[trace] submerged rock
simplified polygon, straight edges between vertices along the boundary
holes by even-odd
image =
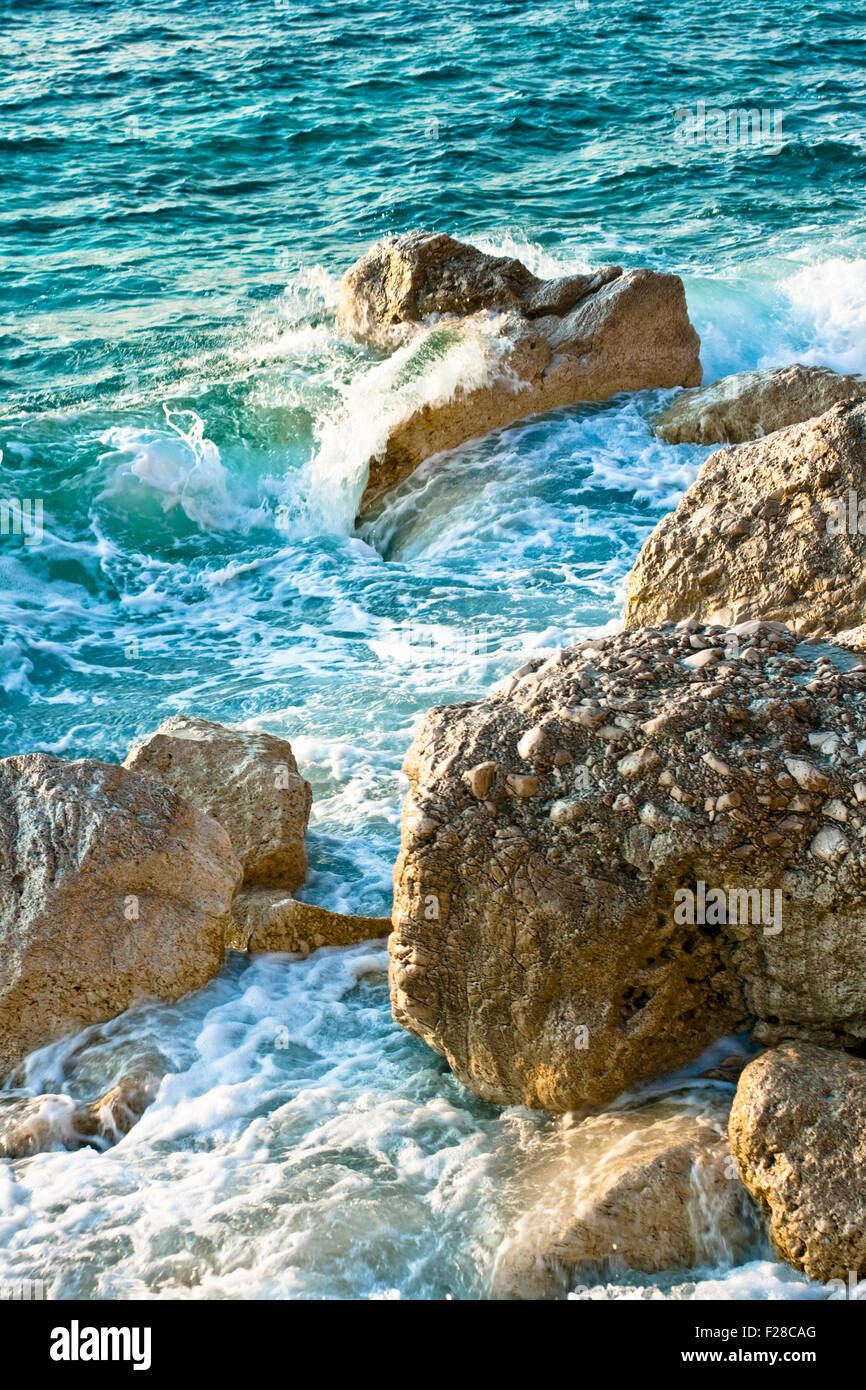
[[[28,1052],[72,1030],[113,1017],[143,995],[173,1000],[205,983],[222,968],[230,903],[242,873],[223,828],[169,788],[125,768],[89,760],[67,762],[40,753],[0,760],[0,1071],[6,1071]]]
[[[323,946],[345,946],[388,935],[391,928],[390,918],[374,918],[343,914],[295,900],[279,890],[257,888],[238,892],[233,902],[227,945],[236,950],[255,952],[279,951],[306,954]]]
[[[536,1197],[498,1253],[492,1278],[495,1293],[528,1299],[560,1297],[581,1282],[609,1278],[629,1270],[644,1273],[733,1264],[747,1255],[758,1234],[754,1211],[734,1169],[725,1135],[727,1107],[717,1102],[715,1116],[686,1113],[669,1099],[588,1119],[558,1136],[560,1152],[531,1177]]]
[[[605,1102],[637,1081],[659,1076],[696,1057],[706,1045],[740,1026],[752,1026],[761,1042],[788,1035],[844,1046],[866,1038],[866,674],[844,654],[806,646],[778,624],[752,624],[730,631],[688,623],[676,629],[646,630],[584,644],[527,665],[487,700],[430,711],[406,758],[411,793],[404,808],[390,951],[394,1018],[446,1057],[458,1077],[485,1100],[565,1111]]]
[[[47,1094],[31,1097],[0,1095],[0,1158],[16,1159],[47,1151],[74,1150],[83,1147],[106,1148],[128,1133],[154,1099],[160,1080],[159,1076],[143,1073],[126,1075],[103,1096],[91,1103],[81,1102],[66,1094]]]
[[[671,444],[690,443],[704,445],[742,443],[806,421],[823,414],[837,403],[866,399],[866,377],[841,375],[828,368],[795,364],[777,369],[745,372],[725,377],[709,386],[683,393],[654,421],[654,433]]]
[[[802,1042],[789,1042],[756,1058],[743,1070],[730,1117],[730,1144],[743,1183],[766,1215],[770,1236],[779,1254],[814,1280],[842,1279],[845,1283],[866,1277],[866,1061]]]
[[[662,520],[645,543],[628,580],[625,626],[631,628],[661,624],[691,616],[728,623],[761,617],[785,622],[803,633],[828,633],[861,625],[866,619],[866,568],[863,559],[866,530],[866,403],[837,405],[820,417],[757,441],[712,453],[674,512]]]
[[[378,243],[344,275],[338,319],[345,331],[383,346],[395,346],[435,321],[469,329],[479,316],[499,315],[496,352],[487,383],[467,389],[459,386],[449,400],[421,404],[392,426],[385,446],[371,462],[368,482],[359,510],[363,516],[426,458],[530,414],[581,401],[598,401],[618,392],[700,383],[699,338],[689,320],[680,277],[643,269],[627,271],[610,265],[591,275],[574,275],[551,281],[540,280],[516,259],[492,257],[447,236],[415,232]]]
[[[174,716],[129,751],[124,766],[158,779],[224,826],[242,866],[245,884],[263,883],[290,890],[301,885],[306,877],[305,837],[312,799],[310,784],[300,777],[289,741],[265,733],[236,730],[197,718]]]

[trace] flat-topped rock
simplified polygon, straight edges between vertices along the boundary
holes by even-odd
[[[280,951],[307,954],[323,946],[348,946],[367,940],[387,936],[391,928],[390,918],[375,918],[340,913],[295,900],[282,891],[259,887],[239,892],[234,898],[227,944],[232,949],[254,952]]]
[[[823,414],[837,403],[866,399],[866,377],[841,375],[825,367],[795,364],[771,370],[758,370],[730,375],[708,386],[682,393],[654,421],[654,432],[668,443],[719,444],[736,444],[759,438]]]

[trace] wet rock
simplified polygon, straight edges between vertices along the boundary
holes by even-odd
[[[866,396],[866,377],[837,374],[828,368],[796,364],[776,369],[745,372],[725,377],[709,386],[681,393],[655,421],[654,432],[668,443],[737,444],[762,437],[821,415],[840,402],[863,400]]]
[[[730,1118],[730,1143],[742,1181],[765,1215],[771,1240],[780,1255],[815,1280],[866,1278],[866,1061],[803,1042],[789,1042],[756,1058],[742,1072]]]
[[[388,935],[391,929],[391,918],[375,918],[343,914],[295,900],[279,890],[257,888],[239,892],[232,903],[232,914],[227,943],[230,948],[253,952],[280,951],[307,954],[323,946],[345,946]]]
[[[242,873],[223,828],[171,789],[128,769],[91,760],[67,762],[40,753],[0,760],[0,1070],[6,1071],[28,1052],[74,1030],[114,1017],[144,995],[173,1000],[207,982],[223,965],[230,902]]]
[[[837,405],[820,417],[757,441],[712,453],[674,512],[665,517],[647,540],[630,575],[624,624],[628,628],[657,625],[690,617],[731,625],[758,618],[780,621],[805,634],[828,634],[862,625],[866,616],[866,570],[863,565],[863,546],[866,533],[866,403]]]
[[[532,1173],[532,1187],[539,1195],[498,1252],[492,1281],[495,1293],[527,1299],[560,1297],[580,1283],[612,1278],[628,1270],[645,1273],[734,1264],[747,1256],[759,1233],[754,1211],[733,1167],[725,1133],[726,1107],[719,1105],[717,1118],[681,1112],[672,1101],[661,1101],[588,1119],[559,1136],[559,1152],[541,1172]]]
[[[245,885],[261,883],[290,890],[301,886],[306,876],[305,837],[312,799],[310,784],[300,777],[289,741],[264,733],[243,731],[191,717],[175,715],[130,751],[123,765],[167,784],[224,826],[243,868]]]
[[[623,634],[570,650],[541,675],[541,661],[486,700],[431,710],[405,760],[410,785],[395,876],[394,930],[390,942],[394,1018],[446,1057],[458,1077],[485,1100],[565,1111],[605,1102],[636,1082],[664,1074],[696,1057],[707,1044],[741,1027],[766,1044],[790,1035],[837,1047],[866,1040],[866,816],[858,787],[866,796],[866,671],[826,658],[832,648],[805,644],[778,623],[748,625],[749,662],[733,654],[737,630],[691,624]],[[568,759],[536,758],[530,796],[519,745],[527,730],[541,726]],[[723,657],[709,674],[687,666],[693,633]],[[481,805],[465,774],[483,765],[496,768]],[[609,711],[610,725],[573,717],[579,708]]]
[[[370,515],[387,493],[413,472],[423,460],[527,415],[579,401],[598,401],[618,392],[700,383],[699,340],[689,320],[682,283],[677,276],[609,266],[593,274],[542,282],[515,259],[492,257],[444,235],[415,232],[378,243],[344,275],[338,320],[345,331],[383,346],[393,346],[431,328],[476,336],[480,327],[489,329],[490,314],[499,315],[488,347],[489,369],[482,384],[458,388],[445,400],[417,401],[390,428],[386,444],[371,461],[368,483],[359,508],[362,517]]]
[[[88,1147],[105,1148],[115,1143],[132,1128],[155,1097],[160,1076],[142,1073],[126,1075],[103,1096],[90,1103],[81,1102],[66,1094],[45,1094],[34,1097],[15,1095],[0,1095],[0,1158],[17,1159],[31,1156],[37,1153]]]

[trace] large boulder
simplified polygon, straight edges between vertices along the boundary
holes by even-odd
[[[828,368],[795,364],[777,369],[745,372],[725,377],[709,386],[681,393],[654,421],[654,433],[671,444],[693,443],[701,445],[742,443],[806,421],[824,413],[837,403],[866,399],[866,377],[840,375]]]
[[[305,838],[312,800],[311,785],[300,776],[289,741],[265,733],[236,730],[198,718],[174,716],[129,751],[123,765],[167,784],[224,826],[243,868],[245,884],[265,884],[290,890],[303,884],[307,868]]]
[[[232,896],[242,875],[225,830],[172,790],[127,769],[90,760],[67,762],[39,753],[0,760],[0,1072],[5,1072],[28,1052],[68,1032],[113,1017],[144,995],[173,1000],[207,982],[222,966]]]
[[[485,1100],[565,1111],[606,1101],[639,1080],[656,1077],[696,1057],[707,1044],[740,1026],[753,1026],[761,1041],[792,1035],[842,1045],[866,1039],[866,670],[846,652],[807,646],[778,624],[748,624],[732,631],[689,623],[594,641],[529,663],[488,699],[430,711],[406,758],[411,791],[404,809],[390,950],[393,1016],[447,1058],[457,1076]]]
[[[390,918],[374,918],[340,913],[311,904],[297,901],[281,891],[259,887],[241,891],[234,897],[227,945],[231,948],[252,953],[275,951],[307,954],[323,946],[345,946],[388,935],[391,927]]]
[[[646,542],[629,577],[625,627],[644,627],[692,616],[729,623],[759,617],[782,621],[804,633],[829,633],[861,625],[866,617],[866,568],[862,562],[866,528],[866,403],[837,405],[818,418],[751,443],[720,450],[709,457],[674,512],[663,518]]]
[[[507,1296],[532,1299],[562,1296],[577,1282],[596,1281],[631,1271],[650,1273],[735,1263],[747,1254],[757,1235],[753,1209],[734,1169],[725,1135],[727,1106],[708,1106],[709,1114],[692,1113],[673,1100],[661,1100],[587,1119],[557,1136],[556,1153],[530,1175],[535,1198],[498,1251],[493,1274],[494,1292]]]
[[[406,415],[392,420],[385,443],[370,463],[369,479],[359,509],[363,516],[426,458],[527,415],[580,401],[598,401],[618,392],[700,384],[699,338],[688,318],[683,286],[679,277],[644,269],[625,271],[609,265],[594,273],[543,282],[517,260],[489,256],[448,236],[415,232],[378,243],[344,275],[337,321],[346,331],[383,347],[398,344],[431,327],[449,326],[456,334],[477,332],[479,322],[498,314],[489,346],[490,368],[482,384],[460,385],[443,399],[414,400]]]
[[[742,1181],[765,1214],[771,1238],[779,1254],[815,1280],[841,1279],[847,1285],[866,1276],[866,1061],[802,1042],[790,1042],[757,1058],[743,1070],[730,1118],[729,1139]]]

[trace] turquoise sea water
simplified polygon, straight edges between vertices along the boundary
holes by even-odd
[[[183,711],[287,734],[315,791],[308,900],[357,912],[387,912],[403,790],[399,768],[417,718],[428,706],[478,695],[527,656],[619,620],[623,581],[644,537],[690,482],[706,450],[661,446],[646,425],[663,392],[554,412],[467,445],[405,485],[373,527],[353,527],[368,454],[407,397],[440,393],[461,365],[422,350],[403,373],[335,332],[338,276],[377,236],[418,226],[441,229],[554,274],[613,261],[680,272],[703,347],[704,376],[798,360],[866,371],[866,17],[850,4],[553,3],[238,3],[108,4],[0,4],[0,478],[0,497],[42,502],[45,532],[39,545],[0,535],[0,755],[37,749],[113,760],[168,714]],[[517,1199],[502,1194],[558,1123],[479,1105],[388,1018],[381,949],[294,962],[233,963],[204,996],[145,1015],[173,1069],[149,1118],[110,1153],[48,1154],[0,1172],[0,1277],[48,1269],[59,1292],[186,1291],[194,1295],[483,1294]],[[699,106],[774,112],[782,135],[770,146],[682,144],[677,112]],[[99,1076],[54,1054],[34,1061],[30,1086],[85,1094],[124,1062],[141,1019],[101,1043]],[[772,1265],[725,1277],[729,1289],[771,1290],[788,1277]],[[276,1058],[267,1038],[288,1019],[300,1052]]]

